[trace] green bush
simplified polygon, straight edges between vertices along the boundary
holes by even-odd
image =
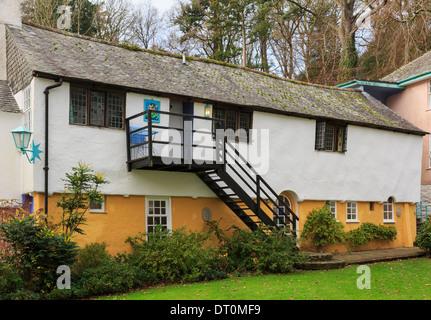
[[[423,224],[420,229],[417,235],[416,239],[416,243],[420,248],[425,250],[428,256],[430,255],[431,251],[431,217],[429,217]]]
[[[397,235],[397,231],[395,227],[391,226],[378,226],[372,223],[363,223],[359,228],[352,230],[348,232],[346,237],[348,245],[353,246],[359,246],[364,245],[368,243],[372,240],[386,240],[393,241]]]
[[[184,228],[172,231],[167,231],[159,227],[152,233],[143,233],[136,237],[125,240],[132,245],[133,252],[125,257],[125,261],[132,265],[148,272],[150,279],[155,282],[169,282],[184,281],[188,282],[204,280],[210,280],[226,276],[220,272],[216,272],[216,258],[217,254],[216,250],[208,246],[210,234],[192,232],[187,234]]]
[[[316,246],[319,252],[322,251],[324,246],[330,244],[345,243],[345,233],[343,229],[344,227],[342,223],[336,221],[327,205],[322,208],[315,209],[310,212],[304,225],[304,228],[301,235],[301,240],[311,240],[311,243]]]
[[[210,229],[216,236],[219,242],[219,267],[228,271],[268,273],[284,273],[292,271],[295,264],[301,260],[301,255],[298,253],[296,240],[291,236],[280,230],[260,227],[257,231],[241,229],[232,226],[233,232],[232,236],[225,236],[225,234],[218,226],[218,222],[213,221],[207,224]]]
[[[80,251],[77,257],[75,265],[75,272],[79,273],[84,271],[88,269],[93,269],[105,264],[109,263],[112,257],[107,251],[107,244],[103,242],[104,243],[94,243],[88,244],[82,249]]]
[[[77,252],[77,247],[76,243],[72,242],[62,234],[57,233],[44,223],[43,219],[34,215],[20,217],[11,217],[9,221],[0,224],[0,232],[7,243],[11,246],[10,255],[3,258],[17,273],[20,277],[24,284],[24,288],[36,292],[45,293],[54,289],[56,285],[56,280],[58,276],[56,272],[59,265],[68,265],[70,268],[74,263]]]

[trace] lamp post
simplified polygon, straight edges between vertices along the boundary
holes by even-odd
[[[25,154],[29,162],[33,164],[36,158],[40,159],[40,153],[43,153],[39,149],[40,144],[35,145],[33,140],[32,145],[30,149],[28,149],[33,132],[29,130],[22,126],[21,126],[11,131],[16,148],[23,154]],[[32,153],[31,157],[30,158],[29,153]]]

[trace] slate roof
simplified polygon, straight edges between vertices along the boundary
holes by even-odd
[[[415,76],[423,74],[431,71],[431,50],[420,57],[405,65],[400,68],[382,79],[383,81],[394,82],[399,82]]]
[[[142,92],[189,98],[207,103],[219,103],[237,105],[257,110],[310,118],[321,118],[342,120],[347,123],[418,134],[425,134],[422,130],[416,127],[372,97],[359,91],[314,85],[285,79],[243,68],[207,60],[188,57],[185,66],[180,56],[143,50],[132,50],[97,40],[27,24],[23,24],[22,28],[8,26],[8,33],[13,39],[12,43],[18,47],[34,75],[46,77],[62,77],[66,81],[81,80],[118,86],[136,92]]]
[[[13,95],[11,90],[7,81],[4,81],[0,80],[0,111],[7,112],[19,113],[21,111],[20,110]]]

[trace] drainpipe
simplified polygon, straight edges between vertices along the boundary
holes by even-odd
[[[50,90],[61,86],[63,84],[63,80],[64,79],[60,78],[57,84],[46,87],[45,92],[44,90],[45,98],[45,165],[43,169],[44,169],[45,173],[45,214],[48,214],[48,177],[49,163],[48,158],[49,152],[48,154],[48,149],[49,143],[48,145],[49,123],[49,96]]]

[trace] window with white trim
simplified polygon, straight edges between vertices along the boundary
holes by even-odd
[[[336,203],[337,205],[336,201],[326,201],[326,204],[329,208],[331,212],[333,217],[336,219],[337,219],[337,208]]]
[[[315,149],[320,151],[341,152],[347,152],[347,125],[333,122],[323,121],[318,121],[316,124]]]
[[[105,200],[104,195],[101,203],[95,203],[91,202],[90,205],[89,209],[90,213],[104,213],[105,211]]]
[[[357,203],[355,202],[348,202],[347,201],[346,206],[347,222],[358,222],[357,217]]]
[[[389,197],[388,201],[384,202],[383,205],[383,218],[384,222],[394,222],[393,203],[394,205],[393,199]]]
[[[168,230],[172,229],[171,222],[171,209],[170,198],[164,197],[146,197],[146,232],[149,233],[154,232],[156,226],[161,226],[163,230],[169,229]]]

